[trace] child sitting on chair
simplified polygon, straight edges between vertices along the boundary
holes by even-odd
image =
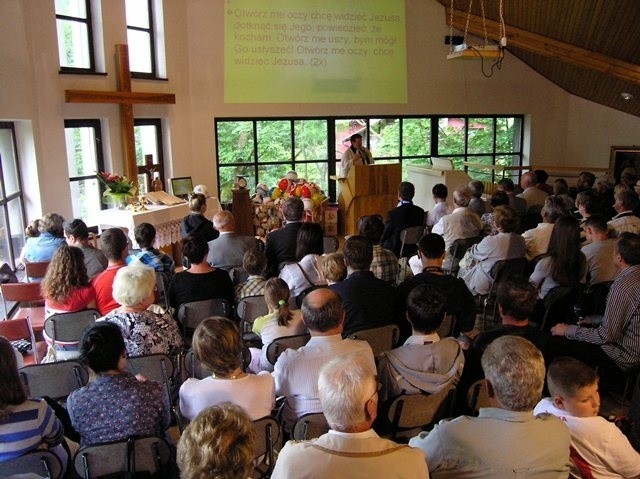
[[[255,319],[252,330],[256,334],[261,337],[263,345],[262,349],[250,348],[252,356],[250,370],[257,372],[262,370],[273,371],[273,365],[267,361],[266,353],[268,346],[275,340],[282,337],[303,334],[307,332],[306,326],[302,319],[302,314],[300,310],[290,310],[289,305],[290,290],[285,281],[279,278],[271,278],[266,281],[264,291],[265,301],[269,310],[268,314]]]
[[[595,371],[580,361],[569,357],[561,357],[552,362],[547,372],[547,382],[551,397],[542,399],[534,410],[534,414],[547,413],[553,414],[566,423],[571,433],[571,449],[572,471],[580,477],[605,478],[618,477],[627,478],[640,476],[640,454],[632,448],[628,440],[614,424],[599,416],[600,400],[598,389],[598,377]]]
[[[328,285],[331,285],[344,280],[347,276],[347,268],[344,262],[344,256],[340,253],[329,253],[331,254],[326,254],[320,257],[318,262],[320,270]]]

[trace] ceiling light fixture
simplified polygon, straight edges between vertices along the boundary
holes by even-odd
[[[628,101],[634,98],[634,95],[630,93],[626,92],[622,92],[621,94],[620,92],[621,97],[626,101]]]

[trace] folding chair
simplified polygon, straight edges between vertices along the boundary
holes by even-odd
[[[228,302],[223,299],[217,298],[213,299],[184,303],[180,306],[177,313],[177,320],[181,327],[184,336],[187,337],[187,332],[195,329],[202,320],[212,316],[221,316],[231,318],[231,308]]]
[[[28,316],[23,318],[0,321],[0,336],[4,336],[8,341],[28,340],[31,344],[31,352],[24,355],[24,361],[25,365],[36,364],[44,357],[46,350],[46,343],[43,341],[36,341]]]
[[[166,274],[162,272],[156,272],[156,282],[158,294],[157,300],[157,304],[161,305],[165,310],[169,310],[168,296],[168,278]]]
[[[442,338],[453,336],[457,320],[456,316],[448,313],[446,313],[441,324],[436,331],[439,337]]]
[[[480,408],[485,407],[489,407],[490,405],[486,382],[484,379],[479,379],[470,386],[467,392],[467,401],[466,403],[470,411],[473,411],[474,416],[478,414]]]
[[[391,400],[385,415],[391,426],[391,431],[390,436],[394,441],[400,432],[409,432],[413,435],[414,430],[421,429],[423,430],[434,424],[441,419],[451,415],[451,409],[455,401],[455,386],[452,385],[434,394],[421,393],[408,395],[402,394]]]
[[[213,371],[209,369],[200,361],[196,359],[193,349],[189,349],[184,356],[183,361],[184,370],[182,379],[183,381],[189,378],[203,379],[212,375]],[[243,347],[242,353],[243,359],[243,363],[242,365],[243,371],[246,371],[251,361],[251,353],[248,347]]]
[[[584,293],[583,298],[583,305],[582,316],[593,315],[603,315],[605,310],[607,297],[613,281],[596,283],[588,287]]]
[[[148,355],[129,357],[127,359],[126,370],[134,374],[141,374],[149,380],[157,381],[165,386],[170,405],[172,403],[172,386],[174,383],[174,374],[175,368],[174,363],[169,355],[158,353]]]
[[[368,342],[373,351],[374,357],[378,356],[383,352],[393,349],[398,344],[400,333],[399,327],[394,324],[384,326],[375,328],[359,330],[349,336],[350,339],[363,340]]]
[[[66,342],[79,342],[86,328],[93,324],[100,315],[99,311],[92,309],[88,309],[75,312],[53,314],[46,319],[44,325],[44,330],[46,334],[52,341],[55,345],[55,341]]]
[[[524,276],[528,263],[527,259],[523,257],[497,261],[493,266],[491,270],[490,275],[493,281],[490,291],[485,297],[483,303],[483,308],[482,329],[484,329],[486,318],[487,310],[490,304],[493,303],[492,307],[493,309],[492,320],[495,321],[497,310],[496,294],[499,283],[511,277],[518,276]]]
[[[281,447],[281,429],[279,424],[275,417],[267,416],[253,422],[254,429],[256,433],[255,457],[256,461],[256,465],[253,470],[261,478],[269,478],[275,465],[275,454]]]
[[[20,376],[27,390],[29,397],[36,398],[47,396],[58,401],[65,400],[68,395],[75,390],[87,384],[89,375],[88,371],[80,362],[73,360],[52,363],[26,366],[19,370]]]
[[[25,274],[28,282],[38,282],[42,280],[46,274],[50,261],[44,261],[40,262],[25,262]]]
[[[399,254],[399,258],[406,257],[410,256],[414,254],[418,243],[424,234],[425,230],[425,226],[421,225],[405,228],[400,232],[400,236],[401,246]],[[404,250],[409,246],[409,252]]]
[[[19,318],[30,317],[33,324],[43,325],[44,321],[44,306],[40,283],[6,283],[0,285],[0,291],[2,295],[4,309],[7,318]],[[10,310],[7,306],[8,301],[18,303]],[[14,312],[16,309],[15,314],[9,314]]]
[[[574,313],[573,307],[579,296],[578,288],[570,286],[558,286],[549,291],[543,300],[544,304],[544,314],[540,326],[540,331],[545,331],[558,322],[557,319],[571,323],[571,317]]]
[[[256,295],[243,298],[237,304],[236,313],[239,318],[244,341],[252,341],[261,342],[260,338],[252,331],[253,322],[256,318],[268,314],[268,309],[263,295]]]
[[[323,236],[323,250],[324,254],[334,253],[338,251],[339,245],[339,241],[337,236]]]
[[[180,430],[182,431],[182,425],[181,420],[176,408],[172,405],[175,403],[174,399],[177,398],[178,391],[181,384],[181,378],[175,365],[178,361],[178,358],[173,359],[165,354],[157,353],[148,355],[127,357],[126,370],[133,374],[140,374],[150,380],[158,382],[164,385],[165,390],[169,404],[178,424]]]
[[[205,367],[201,362],[196,359],[192,348],[188,351],[187,351],[184,357],[184,367],[185,373],[184,381],[188,378],[204,379],[205,378],[212,375],[212,371]]]
[[[308,413],[297,419],[292,429],[292,439],[298,441],[316,438],[329,431],[330,427],[323,413]]]
[[[241,265],[225,268],[224,268],[228,273],[230,278],[233,282],[234,286],[244,282],[248,279],[249,275],[244,269]]]
[[[479,243],[483,237],[477,236],[476,237],[466,238],[462,238],[455,240],[449,249],[450,255],[450,261],[449,268],[447,272],[449,274],[457,273],[458,269],[459,269],[458,265],[459,261],[463,258],[468,249],[470,249],[473,245]]]
[[[295,335],[278,338],[268,345],[267,350],[267,360],[274,366],[277,360],[277,359],[284,350],[289,349],[297,349],[305,345],[310,339],[310,334],[303,334],[301,335]]]
[[[135,473],[147,473],[152,475],[161,471],[166,473],[171,466],[173,458],[171,448],[165,439],[159,437],[151,436],[142,438],[130,438],[122,441],[86,446],[79,449],[76,454],[73,461],[76,474],[83,479],[93,479],[108,475],[115,475],[119,473],[128,474],[130,478]]]
[[[11,477],[15,475],[25,475],[29,473],[49,479],[60,479],[62,476],[63,466],[61,460],[53,452],[45,450],[34,450],[12,460],[1,462],[1,468],[0,478]]]

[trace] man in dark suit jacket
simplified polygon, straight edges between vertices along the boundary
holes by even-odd
[[[375,277],[370,268],[373,256],[373,244],[363,236],[353,235],[346,241],[343,250],[348,275],[345,280],[332,284],[329,288],[342,297],[346,316],[343,325],[343,336],[345,337],[359,330],[372,328],[392,324],[398,321],[407,322],[400,308],[396,291],[390,284]]]
[[[415,188],[413,184],[409,182],[403,182],[399,184],[398,193],[399,205],[388,213],[384,231],[381,239],[381,243],[383,247],[392,251],[399,257],[402,242],[401,241],[400,234],[403,229],[414,226],[420,226],[424,224],[424,210],[411,202],[415,194]],[[405,252],[409,255],[414,254],[417,249],[415,246],[408,248],[405,246]]]
[[[213,224],[215,228],[220,234],[218,238],[208,242],[209,252],[207,256],[207,261],[211,266],[227,270],[237,267],[241,267],[243,258],[245,252],[259,247],[259,240],[251,236],[243,236],[235,234],[235,218],[231,212],[222,210],[215,214],[213,218]]]
[[[269,277],[277,276],[279,272],[279,265],[284,262],[293,262],[297,261],[296,254],[297,239],[298,231],[301,225],[304,212],[304,205],[301,199],[296,197],[290,197],[283,203],[282,210],[286,223],[283,228],[273,231],[267,235],[265,252],[267,257],[267,270]]]

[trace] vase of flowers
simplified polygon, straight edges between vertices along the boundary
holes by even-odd
[[[104,172],[98,172],[97,177],[100,182],[104,185],[106,189],[102,197],[102,202],[113,208],[124,209],[127,207],[130,198],[134,198],[136,194],[137,189],[131,181],[125,176],[116,175]]]

